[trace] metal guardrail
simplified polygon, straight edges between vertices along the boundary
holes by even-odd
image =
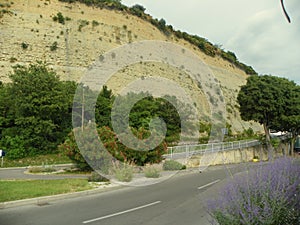
[[[200,155],[206,153],[212,153],[222,151],[228,151],[237,149],[241,149],[256,146],[261,144],[258,140],[242,140],[244,141],[226,142],[214,143],[195,145],[184,145],[180,146],[168,147],[168,153],[163,156],[166,158],[173,159],[188,158],[194,155]]]

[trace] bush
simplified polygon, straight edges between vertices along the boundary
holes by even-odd
[[[65,24],[65,19],[61,12],[58,12],[56,16],[53,17],[53,21],[63,24]]]
[[[123,162],[140,166],[143,166],[148,163],[150,164],[162,162],[162,156],[166,151],[166,143],[164,142],[161,143],[154,149],[147,151],[135,150],[138,149],[142,149],[142,147],[136,146],[136,149],[132,149],[127,147],[120,141],[115,133],[108,127],[101,127],[98,131],[100,138],[109,153],[116,159]],[[142,140],[150,136],[150,132],[142,128],[138,130],[132,129],[134,135],[140,140]]]
[[[24,158],[25,157],[29,155],[28,150],[27,151],[24,142],[25,142],[23,138],[17,135],[13,137],[8,136],[2,137],[1,144],[2,148],[7,151],[7,158],[12,159]]]
[[[165,161],[163,165],[163,169],[166,170],[172,171],[185,169],[186,168],[185,165],[183,165],[180,163],[176,161],[172,160],[167,160],[169,161]]]
[[[81,32],[83,27],[88,26],[89,25],[89,21],[85,20],[79,20],[79,24],[78,31]]]
[[[158,178],[160,175],[160,173],[159,169],[152,166],[147,166],[149,167],[145,167],[144,170],[145,177],[150,178]]]
[[[130,12],[134,15],[139,16],[137,17],[142,17],[142,16],[144,13],[146,9],[142,6],[138,4],[135,5],[130,8]]]
[[[130,182],[132,180],[133,176],[133,171],[132,167],[125,165],[123,166],[115,169],[115,177],[116,177],[118,181],[125,182]]]
[[[92,27],[94,27],[99,26],[99,22],[95,20],[93,20],[92,23]]]
[[[269,224],[273,225],[290,224],[300,224],[300,164],[288,158],[280,158],[273,162],[265,165],[251,169],[246,175],[241,175],[234,177],[222,188],[219,197],[208,202],[208,210],[218,224],[223,225],[264,225]]]
[[[24,42],[21,44],[21,45],[24,50],[28,49],[29,46],[30,45]]]
[[[105,182],[109,181],[109,180],[98,173],[96,172],[92,172],[90,176],[88,177],[88,181],[91,182]]]
[[[57,48],[58,44],[56,41],[54,42],[53,43],[50,47],[50,50],[53,51],[57,50],[58,46]]]

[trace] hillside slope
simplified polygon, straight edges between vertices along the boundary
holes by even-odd
[[[56,0],[32,0],[28,1],[16,0],[11,1],[1,0],[0,6],[0,55],[1,81],[9,83],[8,74],[12,70],[12,66],[18,64],[29,64],[39,60],[44,61],[60,75],[61,79],[79,81],[94,61],[98,59],[100,55],[112,49],[128,43],[145,40],[158,40],[170,42],[180,45],[194,52],[207,64],[220,84],[224,95],[227,107],[227,119],[234,131],[242,131],[250,126],[255,130],[261,130],[259,124],[243,122],[240,117],[237,109],[236,96],[241,85],[245,84],[248,75],[242,70],[219,56],[212,57],[205,54],[195,46],[185,40],[172,35],[167,36],[150,23],[136,16],[121,11],[97,8],[78,3],[63,3]],[[107,85],[116,93],[136,78],[155,74],[172,80],[181,85],[189,95],[194,96],[194,104],[203,111],[203,115],[207,115],[209,111],[208,103],[200,85],[179,70],[163,64],[155,63],[138,63],[120,71],[109,80]]]

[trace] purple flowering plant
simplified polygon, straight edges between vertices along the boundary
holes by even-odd
[[[295,225],[300,224],[300,162],[291,158],[283,157],[266,164],[260,164],[248,170],[246,173],[238,174],[229,179],[227,183],[220,188],[220,195],[214,199],[209,200],[207,205],[209,213],[213,219],[212,224],[227,225]]]

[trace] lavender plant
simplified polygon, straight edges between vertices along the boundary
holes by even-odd
[[[211,224],[228,225],[295,225],[300,224],[300,163],[289,158],[280,158],[271,163],[265,165],[261,164],[255,168],[251,169],[245,174],[236,176],[229,180],[229,182],[221,188],[220,196],[208,202],[208,210],[214,220]]]

